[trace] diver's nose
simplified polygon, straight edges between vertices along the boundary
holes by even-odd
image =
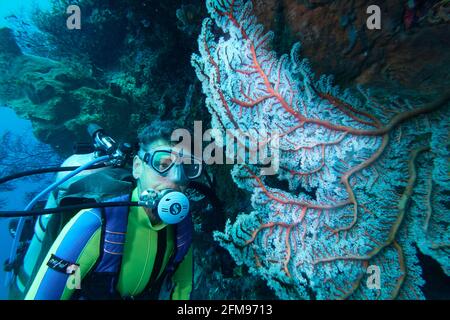
[[[185,185],[187,182],[187,178],[184,172],[184,170],[182,164],[175,164],[171,171],[170,180],[174,183],[175,183],[179,185]]]

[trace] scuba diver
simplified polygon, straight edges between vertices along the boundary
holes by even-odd
[[[138,135],[139,145],[138,150],[132,161],[132,172],[122,168],[80,166],[78,170],[83,172],[70,181],[68,177],[61,180],[57,188],[47,188],[52,191],[47,201],[46,208],[69,208],[75,204],[84,208],[76,213],[66,210],[59,214],[39,215],[35,225],[34,234],[24,255],[22,265],[16,269],[10,297],[29,300],[110,299],[189,299],[192,289],[193,274],[192,233],[192,222],[188,199],[184,194],[188,183],[202,175],[202,162],[170,142],[171,121],[155,121],[150,125],[142,129]],[[104,134],[101,128],[95,126],[91,133],[98,143],[103,145],[106,151],[116,143]],[[86,162],[93,163],[91,154],[73,155],[63,165],[79,165]]]

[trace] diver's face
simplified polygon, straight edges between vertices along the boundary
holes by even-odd
[[[171,168],[169,173],[165,175],[161,175],[150,166],[137,156],[133,159],[133,175],[136,180],[140,193],[147,189],[151,188],[157,191],[161,191],[165,189],[172,189],[183,192],[186,189],[187,181],[181,171],[183,166],[175,165]],[[170,144],[164,140],[157,140],[151,144],[150,150],[167,149],[171,148]],[[176,147],[171,149],[176,151]]]

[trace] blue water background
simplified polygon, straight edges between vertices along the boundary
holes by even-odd
[[[0,28],[3,27],[8,26],[8,21],[4,18],[11,15],[15,15],[19,18],[25,20],[29,19],[29,15],[32,10],[37,7],[42,10],[46,10],[50,8],[51,4],[51,0],[0,0]]]
[[[28,145],[39,143],[33,135],[32,130],[31,122],[27,120],[21,119],[10,109],[5,107],[0,107],[0,136],[7,131],[9,131],[15,135],[22,136]],[[0,191],[0,200],[6,200],[5,206],[0,207],[0,210],[22,210],[25,206],[25,195],[30,192],[35,192],[42,189],[42,185],[39,183],[26,181],[22,179],[12,183],[15,188],[11,191]],[[5,275],[3,271],[3,263],[8,257],[10,247],[12,243],[12,239],[7,229],[9,219],[0,219],[0,239],[1,243],[0,250],[0,262],[1,266],[0,271],[0,299],[7,299],[7,292],[4,283]]]
[[[50,8],[50,0],[0,0],[0,28],[8,26],[8,22],[5,18],[12,15],[25,19],[29,19],[29,15],[32,9],[37,6],[42,9],[45,10]],[[22,135],[30,143],[38,143],[33,135],[30,121],[21,119],[11,110],[0,105],[0,136],[6,131],[10,131],[14,134]],[[0,192],[0,199],[6,200],[6,206],[1,208],[2,210],[17,209],[21,209],[25,206],[24,195],[28,192],[39,190],[40,186],[35,183],[24,183],[17,182],[13,184],[16,186],[15,190],[6,192]],[[12,241],[7,229],[8,219],[0,219],[0,239],[1,243],[0,250],[0,299],[7,299],[7,292],[4,286],[4,281],[3,262],[7,259]]]

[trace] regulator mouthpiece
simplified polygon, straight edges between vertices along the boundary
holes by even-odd
[[[157,213],[159,217],[164,223],[169,224],[176,224],[182,221],[186,217],[189,212],[189,201],[185,194],[181,192],[170,189],[163,190],[162,192],[158,192],[153,189],[148,189],[141,193],[139,205],[144,206],[153,210]]]

